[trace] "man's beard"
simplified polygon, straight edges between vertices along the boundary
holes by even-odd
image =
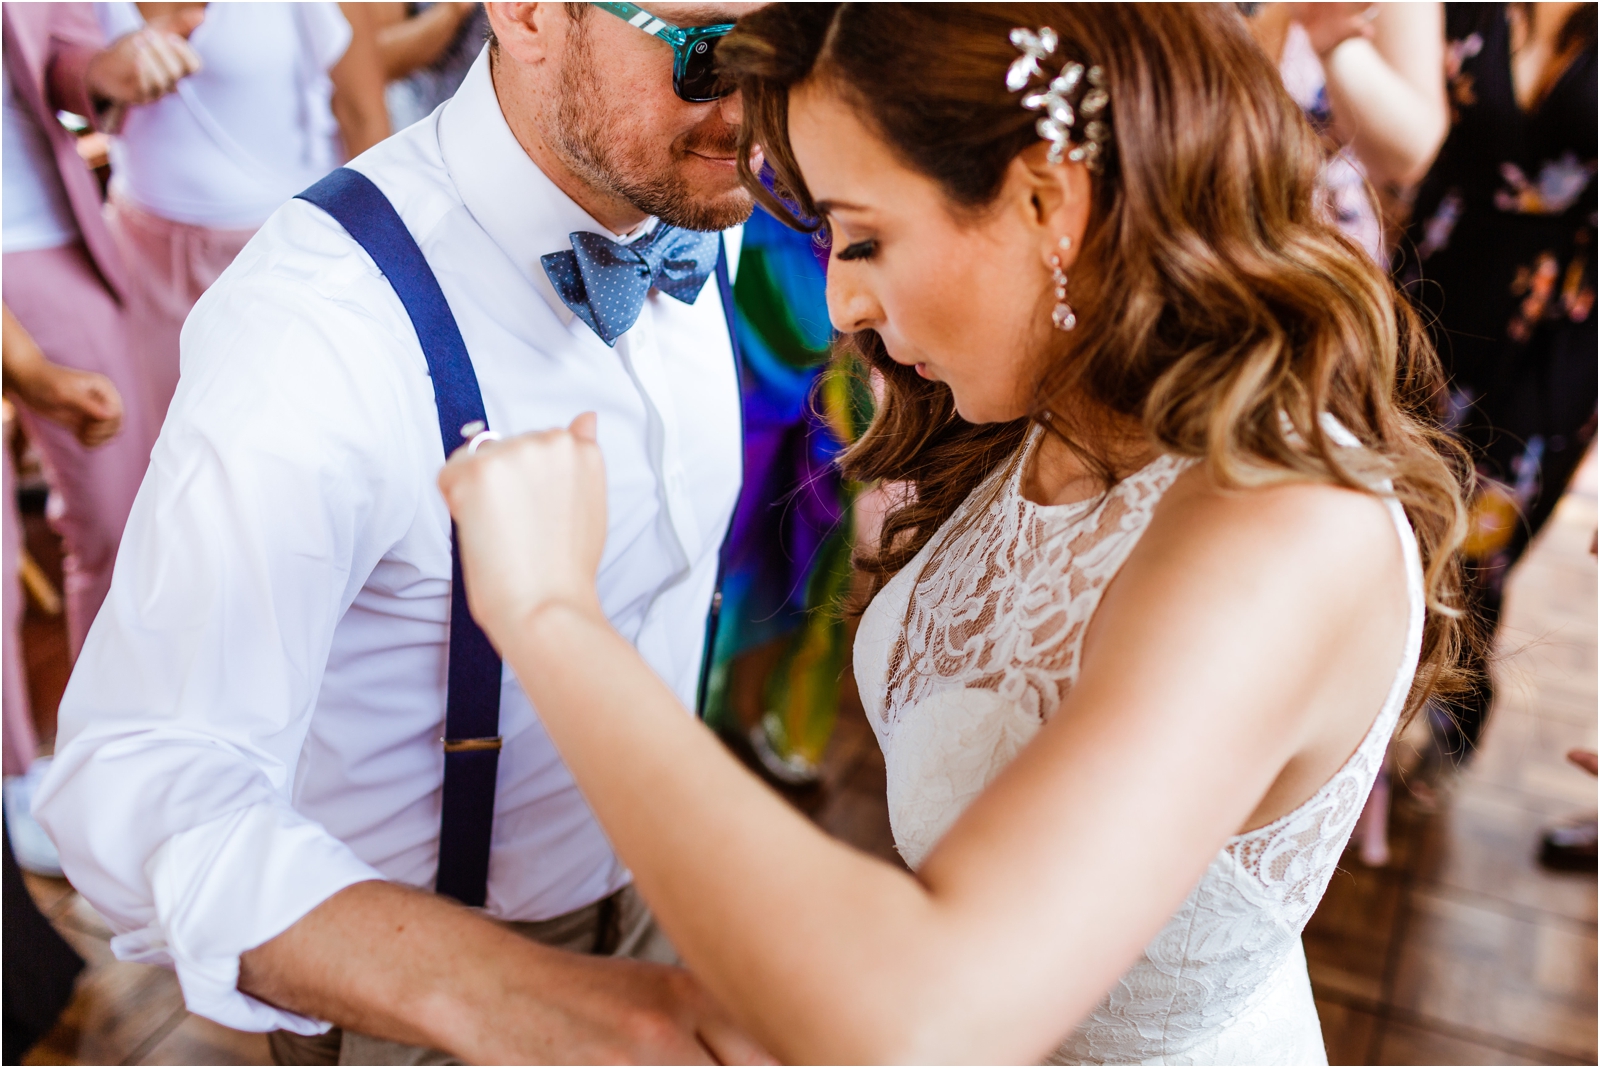
[[[753,208],[753,197],[739,185],[713,199],[695,198],[677,165],[691,153],[716,158],[731,158],[737,153],[737,131],[724,126],[725,136],[705,133],[698,127],[677,139],[668,149],[668,158],[660,162],[629,156],[614,134],[625,124],[614,121],[615,109],[601,104],[602,94],[588,62],[587,49],[580,47],[561,82],[554,130],[566,165],[591,186],[622,199],[671,226],[698,231],[720,231],[747,220]]]

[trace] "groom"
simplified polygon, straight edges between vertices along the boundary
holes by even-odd
[[[622,5],[489,4],[493,39],[452,102],[279,210],[193,311],[182,333],[182,379],[128,525],[112,588],[62,702],[57,756],[35,810],[60,847],[66,874],[116,929],[119,958],[173,964],[190,1010],[237,1028],[271,1032],[279,1063],[686,1061],[759,1057],[683,971],[652,962],[673,958],[514,678],[483,643],[489,726],[465,736],[456,728],[457,645],[477,629],[452,603],[452,532],[434,477],[458,439],[440,429],[460,384],[435,363],[451,314],[470,361],[467,392],[495,431],[519,434],[596,410],[610,478],[609,531],[599,587],[610,619],[685,702],[694,701],[720,545],[741,480],[739,392],[725,315],[718,235],[751,210],[733,169],[738,100],[682,76],[662,29],[731,23],[747,4],[659,4],[631,13]],[[362,235],[388,203],[404,225],[387,246]],[[404,278],[389,256],[413,238],[427,267]],[[444,297],[431,321],[416,310],[430,268]],[[452,789],[485,800],[481,821],[451,813]]]

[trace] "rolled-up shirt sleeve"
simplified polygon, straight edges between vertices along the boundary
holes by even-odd
[[[91,631],[61,705],[56,757],[34,810],[60,848],[66,875],[118,933],[112,946],[120,958],[172,964],[191,1010],[236,1029],[316,1032],[327,1025],[273,1008],[236,990],[240,954],[275,937],[333,893],[381,874],[291,804],[297,763],[312,717],[336,626],[376,564],[412,524],[438,458],[425,456],[407,427],[417,416],[420,350],[402,340],[397,303],[371,297],[383,280],[352,256],[345,291],[266,274],[239,278],[205,296],[183,331],[183,378],[125,531],[110,593]]]

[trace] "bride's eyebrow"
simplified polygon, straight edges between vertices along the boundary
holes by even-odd
[[[863,212],[871,210],[864,206],[845,201],[827,200],[819,200],[814,203],[820,214],[832,214],[841,210],[846,211]]]

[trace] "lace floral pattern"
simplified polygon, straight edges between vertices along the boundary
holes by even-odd
[[[1083,636],[1106,587],[1141,538],[1161,497],[1191,461],[1162,456],[1093,502],[1041,508],[1020,493],[1021,473],[1040,435],[1035,431],[1010,464],[985,483],[868,608],[858,636],[855,662],[863,700],[886,759],[890,815],[897,846],[909,864],[916,868],[956,818],[1050,718],[1077,679]],[[1355,753],[1304,805],[1273,823],[1229,840],[1181,907],[1136,963],[1051,1059],[1058,1063],[1326,1063],[1299,937],[1328,884],[1379,768],[1414,673],[1421,642],[1422,585],[1415,543],[1398,503],[1390,508],[1406,549],[1411,615],[1407,652],[1388,699]]]
[[[1042,723],[1050,718],[1075,679],[1084,630],[1106,586],[1131,551],[1159,499],[1189,462],[1163,456],[1122,482],[1104,498],[1077,505],[1039,507],[1019,492],[1021,470],[1035,439],[955,514],[936,538],[926,561],[912,563],[919,576],[908,600],[903,633],[890,656],[886,707],[892,716],[913,707],[936,690],[955,686],[992,690]]]

